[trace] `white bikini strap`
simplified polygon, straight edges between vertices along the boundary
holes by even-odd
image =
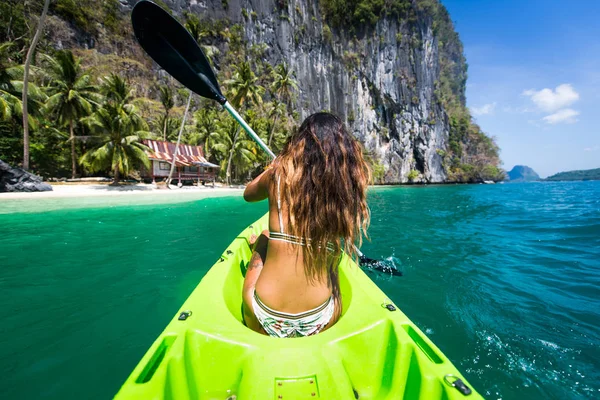
[[[278,213],[280,228],[280,233],[284,233],[282,218],[281,207],[280,185],[280,180],[281,176],[277,176],[277,199]]]

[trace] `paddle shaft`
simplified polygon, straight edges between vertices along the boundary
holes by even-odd
[[[250,135],[261,148],[273,159],[276,157],[275,155],[253,130],[237,112],[231,105],[229,102],[224,102],[223,106],[233,117]]]

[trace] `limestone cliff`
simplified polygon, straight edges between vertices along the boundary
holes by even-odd
[[[379,183],[470,181],[484,179],[480,172],[462,175],[465,165],[472,168],[472,160],[479,160],[479,170],[489,166],[495,171],[498,164],[497,147],[471,121],[465,106],[466,64],[460,42],[445,8],[435,0],[394,0],[376,8],[377,2],[367,2],[370,14],[364,18],[360,16],[358,8],[353,9],[353,25],[324,12],[327,1],[244,0],[165,0],[156,2],[167,6],[178,18],[189,12],[195,14],[205,21],[221,21],[226,26],[242,26],[245,47],[262,45],[264,61],[273,65],[286,61],[295,73],[299,88],[295,103],[300,119],[316,111],[329,110],[343,117],[354,134],[364,145],[380,172]],[[209,44],[220,50],[212,58],[218,69],[230,42],[216,39]],[[120,0],[120,13],[125,17],[138,0]],[[84,42],[85,47],[103,46],[88,35]],[[388,3],[402,7],[402,12],[385,9]],[[342,7],[357,7],[359,1],[353,0]],[[481,137],[486,148],[482,151]],[[461,125],[460,118],[467,121]]]

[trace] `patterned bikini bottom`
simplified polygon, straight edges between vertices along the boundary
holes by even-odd
[[[334,313],[335,305],[333,295],[324,303],[316,308],[301,313],[295,314],[284,313],[271,309],[262,302],[255,291],[252,300],[252,304],[255,316],[266,332],[270,336],[284,338],[309,336],[319,333],[330,321]]]

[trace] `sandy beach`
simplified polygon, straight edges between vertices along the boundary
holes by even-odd
[[[171,184],[171,191],[165,187],[159,188],[155,185],[138,183],[129,185],[113,186],[106,184],[60,184],[52,184],[53,190],[45,192],[32,192],[0,193],[0,200],[33,199],[65,198],[80,197],[124,196],[167,195],[177,195],[190,196],[196,198],[209,197],[233,195],[237,195],[242,193],[243,187],[220,187],[202,186],[198,187],[194,186],[184,186],[180,188]]]

